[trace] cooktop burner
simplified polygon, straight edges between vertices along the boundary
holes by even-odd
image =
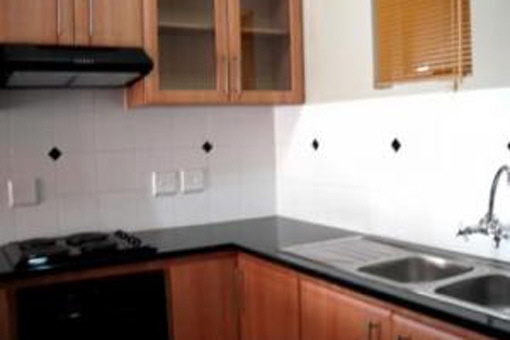
[[[41,238],[11,243],[1,248],[14,268],[21,270],[35,270],[77,264],[86,264],[91,262],[96,263],[100,261],[118,257],[120,258],[140,256],[156,252],[156,248],[142,244],[142,241],[133,235],[122,231],[118,231],[112,234],[96,232],[88,233],[82,233],[56,238]]]
[[[57,243],[55,239],[45,238],[39,238],[35,239],[31,239],[26,241],[23,241],[19,243],[19,247],[23,250],[37,249],[41,248],[45,248],[49,247],[57,245],[55,244]]]
[[[99,242],[108,239],[109,235],[105,233],[81,233],[79,234],[75,234],[65,238],[66,243],[70,245],[71,246],[80,246],[86,243],[95,242]]]
[[[91,253],[98,252],[113,251],[117,250],[118,245],[117,242],[113,241],[114,240],[103,239],[103,240],[88,242],[81,245],[80,248],[83,253]]]

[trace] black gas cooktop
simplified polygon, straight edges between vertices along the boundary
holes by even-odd
[[[37,270],[76,264],[85,264],[92,263],[94,264],[106,259],[117,258],[127,258],[131,259],[144,256],[155,253],[156,249],[147,244],[143,244],[140,239],[128,233],[119,230],[114,233],[103,233],[97,232],[74,234],[66,237],[50,238],[40,238],[11,243],[3,247],[2,249],[11,265],[17,270]]]

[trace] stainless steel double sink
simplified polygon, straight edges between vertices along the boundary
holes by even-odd
[[[414,283],[435,281],[448,278],[471,271],[472,267],[462,265],[440,258],[420,256],[413,256],[391,261],[383,262],[378,264],[365,266],[358,269],[359,271],[390,280],[401,283]]]
[[[396,246],[368,238],[356,236],[352,237],[301,245],[285,248],[284,252],[354,273],[358,275],[390,285],[411,290],[417,293],[470,309],[510,320],[510,272],[473,261],[453,258],[442,257],[416,252],[411,249]]]

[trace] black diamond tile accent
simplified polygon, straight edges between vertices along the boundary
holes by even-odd
[[[507,147],[510,151],[510,143],[509,144],[508,142]]]
[[[396,153],[400,150],[402,146],[401,142],[397,139],[395,138],[392,142],[391,146]]]
[[[54,147],[49,151],[48,156],[54,161],[56,161],[62,156],[62,152],[56,147]]]
[[[315,151],[317,151],[319,149],[320,145],[319,141],[316,139],[314,139],[312,143],[312,146]]]
[[[214,147],[213,144],[208,141],[206,141],[202,146],[202,150],[203,148],[204,152],[208,154],[209,153],[213,150]]]

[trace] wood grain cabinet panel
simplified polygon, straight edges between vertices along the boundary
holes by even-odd
[[[8,293],[4,290],[0,290],[0,339],[8,340],[13,339],[10,321],[10,317],[11,311],[9,307]]]
[[[57,44],[59,39],[59,21],[62,26],[61,8],[58,6],[63,6],[62,1],[54,0],[35,1],[29,0],[0,0],[0,41],[8,43],[27,43],[50,44]]]
[[[237,324],[237,307],[235,271],[236,267],[236,255],[225,254],[187,259],[172,263],[170,267],[171,303],[172,330],[175,340],[237,340],[238,335]]]
[[[151,74],[142,81],[132,87],[129,93],[130,106],[186,104],[278,104],[300,103],[304,102],[301,0],[144,0],[144,46],[155,62],[155,67]]]
[[[322,283],[306,279],[301,279],[301,320],[302,340],[338,340],[342,339],[349,340],[389,340],[391,335],[391,311],[359,300],[342,293],[331,287]]]
[[[75,0],[75,18],[76,26],[75,39],[77,45],[105,46],[110,47],[141,47],[143,36],[143,0]]]
[[[143,47],[143,0],[36,0],[0,0],[0,43],[24,43],[46,45],[63,45],[129,47]]]
[[[423,318],[423,320],[409,318],[405,316],[394,314],[392,318],[393,330],[393,339],[398,340],[489,340],[489,338],[472,332],[447,325],[438,321],[432,320],[428,318]]]
[[[297,275],[292,272],[271,264],[245,256],[240,256],[241,282],[241,340],[299,340],[299,288]]]

